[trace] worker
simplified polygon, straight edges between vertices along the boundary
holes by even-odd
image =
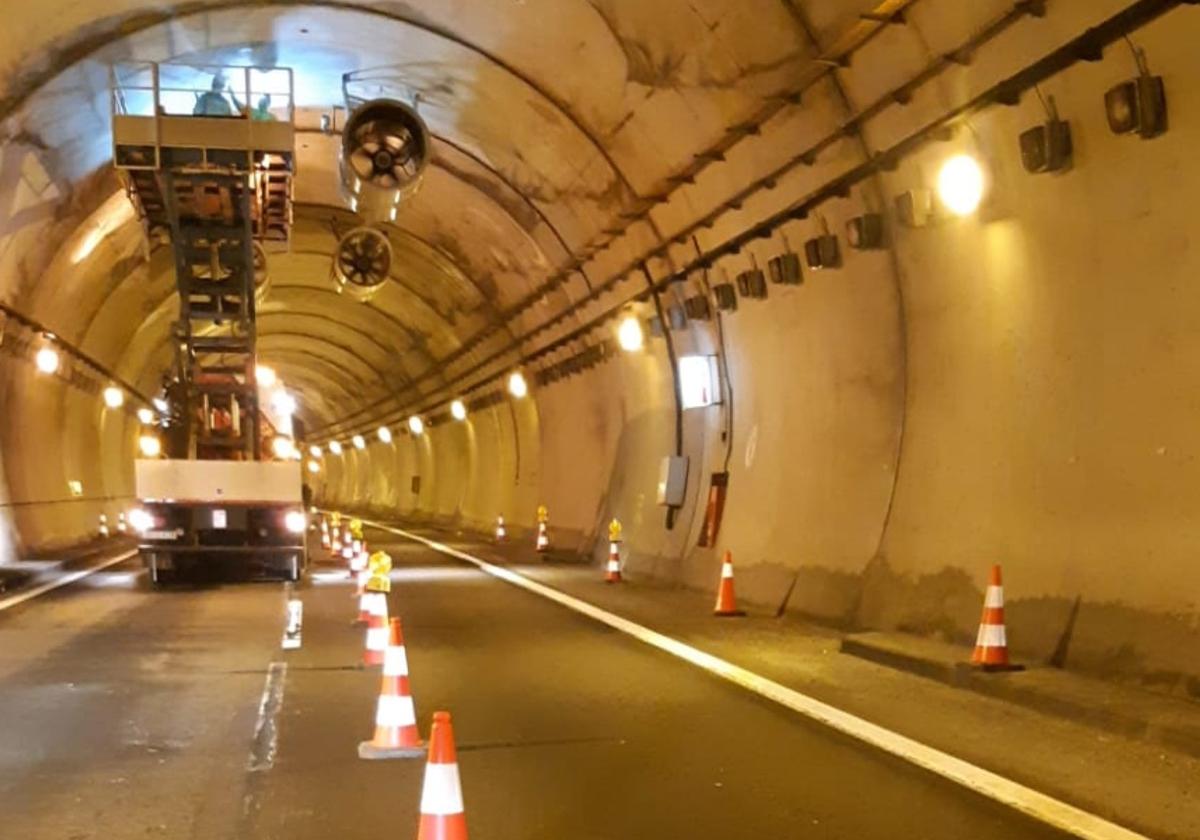
[[[210,91],[204,93],[198,96],[193,112],[196,116],[230,117],[241,113],[242,107],[234,94],[230,93],[233,103],[232,108],[224,92],[229,86],[223,73],[219,72],[213,78]]]
[[[256,105],[250,112],[250,119],[258,121],[274,121],[275,117],[270,111],[271,99],[270,94],[264,94],[258,101]]]

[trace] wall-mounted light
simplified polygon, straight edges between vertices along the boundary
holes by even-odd
[[[1117,134],[1136,132],[1144,139],[1149,139],[1165,132],[1167,125],[1167,104],[1162,77],[1150,74],[1144,50],[1130,43],[1139,74],[1133,79],[1116,85],[1105,93],[1105,110],[1110,129]]]
[[[162,446],[161,441],[157,435],[149,434],[143,434],[139,439],[139,451],[144,458],[156,458],[160,456],[162,451]]]
[[[310,455],[314,458],[318,458],[322,457],[322,448],[318,445],[312,445],[309,449]]]
[[[986,179],[982,167],[974,157],[966,154],[958,154],[947,159],[940,168],[937,180],[937,189],[939,200],[952,213],[959,216],[968,216],[977,210],[984,196],[986,188]]]
[[[810,269],[816,270],[830,268],[838,268],[841,264],[841,256],[837,236],[830,234],[825,234],[806,240],[804,247],[806,263]]]
[[[911,228],[918,228],[925,227],[933,216],[933,205],[932,194],[929,190],[922,188],[915,188],[896,195],[894,203],[897,216],[902,224]]]
[[[425,431],[425,425],[421,417],[414,415],[408,419],[408,427],[410,432],[415,436],[420,436]]]
[[[60,358],[58,352],[50,347],[43,347],[37,353],[35,357],[35,363],[37,368],[41,373],[48,374],[53,374],[58,371],[60,364]]]
[[[640,321],[636,314],[630,313],[621,318],[617,331],[618,343],[625,352],[637,352],[643,348],[645,339],[644,332]]]
[[[851,248],[858,250],[871,250],[881,248],[884,242],[884,227],[882,215],[877,213],[866,213],[848,220],[845,229],[847,241]]]
[[[387,426],[381,426],[377,431],[378,440],[385,444],[389,444],[392,442],[393,438],[391,431]]]
[[[768,274],[771,282],[775,284],[788,285],[801,285],[803,280],[799,255],[790,251],[768,260]]]
[[[150,425],[154,423],[156,419],[156,414],[152,409],[145,407],[137,409],[137,419],[144,425]]]
[[[735,279],[738,293],[742,298],[763,299],[767,298],[767,286],[764,272],[756,267],[739,273]]]
[[[161,413],[166,413],[169,409],[169,404],[165,398],[161,397],[156,397],[152,399],[153,406]]]
[[[1071,165],[1073,148],[1069,123],[1059,119],[1053,95],[1044,99],[1047,121],[1041,125],[1035,126],[1022,132],[1019,137],[1019,146],[1023,167],[1030,173],[1054,172],[1066,169]]]
[[[450,412],[453,418],[458,421],[464,421],[467,416],[467,410],[465,405],[461,399],[455,399],[450,406]]]
[[[328,445],[330,453],[336,456],[340,456],[343,452],[343,448],[341,443],[337,441],[331,441]]]
[[[521,399],[525,397],[528,393],[528,386],[525,378],[521,372],[517,371],[512,373],[508,379],[507,387],[509,392],[514,398]]]
[[[320,472],[321,467],[318,461],[314,459],[310,459],[307,463],[307,468],[310,474],[316,474]]]
[[[110,386],[104,389],[103,395],[104,401],[107,407],[111,409],[117,409],[124,405],[125,397],[124,392],[121,388],[114,386]]]
[[[359,450],[365,449],[366,445],[364,437],[360,434],[357,434],[352,437],[352,442],[355,448]]]
[[[256,380],[259,387],[268,388],[273,388],[276,384],[278,380],[276,372],[271,368],[264,365],[257,365],[255,369]]]

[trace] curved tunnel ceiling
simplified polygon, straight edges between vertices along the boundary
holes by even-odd
[[[452,377],[521,345],[517,338],[560,314],[558,334],[619,298],[609,283],[588,309],[582,298],[642,259],[663,270],[695,257],[694,246],[715,242],[785,203],[774,191],[728,204],[729,220],[680,236],[761,173],[788,163],[793,144],[761,143],[747,120],[781,114],[778,130],[802,148],[904,77],[880,60],[833,75],[828,55],[878,37],[896,51],[898,67],[949,48],[1012,8],[1011,2],[976,3],[969,9],[939,0],[852,3],[790,0],[632,3],[615,0],[531,0],[517,4],[177,2],[147,12],[131,0],[115,0],[100,19],[81,20],[82,10],[69,3],[42,4],[35,27],[10,26],[0,38],[0,53],[14,57],[0,80],[0,111],[6,140],[0,186],[13,186],[4,264],[14,270],[15,285],[3,293],[150,391],[171,359],[167,341],[174,306],[169,261],[161,251],[149,254],[109,165],[108,68],[117,61],[145,60],[289,67],[295,69],[299,128],[296,226],[290,252],[272,256],[273,285],[260,327],[262,357],[300,384],[305,419],[318,429],[344,418],[370,418],[420,403]],[[329,263],[338,235],[357,223],[342,207],[336,172],[337,136],[320,131],[321,116],[340,104],[342,74],[363,70],[364,86],[411,91],[436,138],[434,166],[389,231],[397,255],[388,287],[367,306],[330,294]],[[820,162],[842,166],[870,151],[863,137],[847,134]],[[820,164],[787,173],[793,196],[828,175]],[[922,108],[911,108],[904,119],[881,119],[881,139],[919,125]],[[346,395],[334,401],[311,390],[338,379]],[[888,14],[910,10],[904,27],[888,27]],[[721,164],[700,177],[688,173],[698,162]],[[77,303],[70,318],[55,306],[68,297]]]

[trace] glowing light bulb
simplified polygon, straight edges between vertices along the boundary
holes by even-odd
[[[109,386],[104,390],[103,395],[104,401],[107,407],[113,409],[119,408],[124,404],[125,398],[124,392],[121,388],[114,386]]]
[[[59,369],[60,363],[60,358],[58,352],[49,347],[44,347],[37,352],[35,359],[36,366],[39,371],[45,374],[53,374]]]
[[[450,406],[450,411],[453,418],[458,421],[462,421],[466,419],[467,415],[467,410],[465,405],[462,401],[455,399]]]
[[[644,333],[639,319],[633,315],[629,315],[621,320],[617,333],[618,342],[622,349],[628,352],[635,352],[641,350],[644,345]]]
[[[307,467],[309,472],[313,474],[316,474],[320,472],[320,465],[317,460],[310,459],[307,463]]]
[[[355,434],[352,439],[352,442],[356,449],[361,450],[365,449],[366,445],[364,437],[360,434]]]
[[[528,388],[527,383],[523,375],[519,371],[511,374],[508,380],[508,389],[510,394],[515,398],[520,399],[525,397],[528,392]]]
[[[274,387],[278,380],[277,374],[272,368],[258,364],[256,367],[256,374],[257,384],[261,387],[270,388]]]
[[[322,448],[318,445],[312,445],[309,449],[310,455],[314,458],[320,458],[322,455]]]
[[[425,428],[423,420],[419,416],[413,415],[408,419],[408,427],[411,433],[415,436],[419,436],[423,433]]]
[[[340,442],[336,441],[332,441],[328,444],[330,453],[336,456],[340,456],[343,452],[343,448]]]
[[[142,424],[147,425],[154,424],[156,417],[155,413],[151,408],[142,407],[137,410],[137,415],[138,419]]]
[[[139,440],[139,449],[144,458],[156,458],[161,454],[162,448],[160,439],[155,435],[142,435]]]
[[[942,166],[938,174],[937,187],[939,199],[955,215],[966,216],[976,212],[984,196],[986,185],[986,179],[982,168],[976,159],[966,153],[950,157]]]
[[[390,444],[393,438],[390,430],[387,426],[382,426],[377,430],[377,435],[380,441],[385,444]]]

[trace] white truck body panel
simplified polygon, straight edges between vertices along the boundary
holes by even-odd
[[[302,504],[302,484],[300,464],[294,461],[278,462],[137,459],[135,463],[135,485],[137,498],[145,502],[255,504]]]

